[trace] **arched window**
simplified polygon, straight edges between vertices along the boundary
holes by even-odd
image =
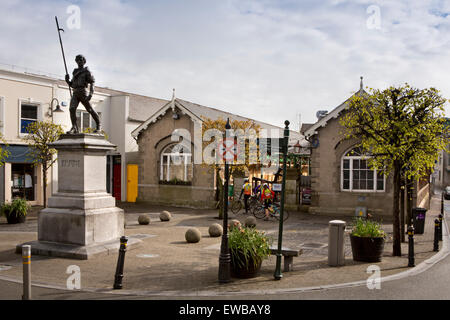
[[[355,147],[343,155],[341,165],[341,191],[366,192],[381,192],[385,191],[385,176],[377,171],[376,169],[373,170],[368,167],[368,159],[371,156],[363,153],[360,147]]]
[[[179,145],[176,144],[167,146],[161,153],[160,170],[160,181],[192,181],[193,174],[192,153],[186,153],[184,149]]]

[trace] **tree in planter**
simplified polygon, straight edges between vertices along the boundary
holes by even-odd
[[[60,135],[64,133],[62,126],[48,121],[37,121],[28,125],[27,128],[28,135],[24,138],[28,143],[30,149],[29,156],[32,160],[35,166],[40,164],[42,166],[43,184],[43,188],[44,208],[47,204],[47,195],[46,191],[47,183],[47,175],[48,171],[57,160],[55,156],[56,150],[48,145],[57,141]]]
[[[445,99],[439,95],[439,91],[433,88],[420,90],[406,85],[398,87],[392,86],[384,90],[369,89],[370,95],[356,95],[350,100],[347,108],[339,121],[344,128],[344,137],[359,139],[361,149],[372,156],[368,160],[369,166],[386,175],[392,173],[394,179],[393,202],[393,256],[401,256],[400,217],[400,193],[402,173],[409,180],[417,179],[426,175],[432,167],[440,149],[445,149],[445,143],[443,121]]]
[[[233,172],[245,172],[245,170],[251,170],[259,166],[257,157],[258,151],[258,145],[251,146],[247,139],[244,146],[239,146],[245,150],[243,163],[230,165],[230,177]],[[203,118],[202,129],[202,136],[205,137],[205,132],[209,130],[216,130],[215,141],[212,143],[219,143],[218,139],[223,139],[225,136],[225,130],[226,120],[221,118],[214,120],[207,118]],[[212,163],[205,163],[205,158],[202,164],[214,170],[216,177],[216,189],[219,195],[216,195],[216,200],[218,197],[219,205],[219,218],[223,218],[223,192],[228,192],[228,190],[224,190],[222,180],[220,175],[220,171],[223,165],[215,161]],[[245,121],[234,120],[230,119],[230,123],[232,131],[242,130],[241,132],[245,133],[250,130],[254,130],[255,138],[259,135],[260,126],[249,120]],[[207,141],[203,141],[203,149],[208,153],[218,149],[216,148],[211,148],[211,140]],[[217,155],[210,154],[211,158]]]

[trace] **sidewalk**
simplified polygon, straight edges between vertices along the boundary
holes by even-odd
[[[408,242],[402,243],[402,257],[392,257],[392,226],[390,222],[382,224],[388,235],[382,261],[378,263],[353,262],[349,238],[345,238],[345,267],[329,267],[327,263],[328,247],[328,222],[336,217],[315,216],[303,213],[292,213],[284,226],[283,245],[292,248],[303,248],[303,255],[294,258],[293,271],[283,273],[283,279],[276,281],[273,276],[276,260],[274,255],[263,262],[260,275],[256,278],[248,279],[234,279],[228,284],[218,284],[218,267],[221,238],[210,238],[208,232],[208,227],[213,223],[223,224],[217,217],[217,211],[180,208],[171,208],[156,206],[146,207],[141,205],[125,204],[127,226],[125,230],[126,235],[140,238],[143,242],[141,246],[126,252],[122,294],[175,295],[193,296],[202,295],[243,294],[260,293],[309,287],[324,286],[367,280],[370,275],[366,272],[368,265],[379,265],[382,278],[408,270]],[[117,260],[117,253],[88,260],[76,260],[39,256],[32,256],[32,282],[65,289],[68,276],[66,272],[68,265],[78,265],[81,270],[81,290],[109,292],[112,288]],[[21,256],[13,253],[17,244],[37,239],[37,214],[31,214],[24,225],[7,225],[4,218],[0,218],[0,279],[21,280],[22,274]],[[415,236],[416,265],[433,256],[434,219],[440,214],[440,195],[435,195],[432,200],[431,208],[426,214],[425,234]],[[278,222],[257,220],[257,228],[266,231],[274,240],[275,245],[278,235]],[[184,236],[188,227],[196,227],[203,233],[200,243],[190,244],[186,243]],[[138,216],[143,213],[149,214],[152,223],[143,227],[137,223]],[[170,210],[173,219],[169,222],[159,222],[159,213],[163,210]],[[238,215],[234,217],[231,213],[231,218],[236,218],[243,222],[245,215]],[[346,218],[349,226],[351,218]]]

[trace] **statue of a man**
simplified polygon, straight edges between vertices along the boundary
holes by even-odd
[[[67,133],[72,134],[79,133],[79,129],[77,123],[76,110],[80,102],[82,103],[85,108],[90,114],[96,122],[96,128],[94,132],[99,133],[101,129],[99,117],[90,103],[90,101],[94,92],[94,84],[95,80],[92,74],[87,67],[84,67],[86,60],[83,55],[77,55],[75,59],[78,66],[73,72],[72,82],[67,74],[65,80],[70,87],[73,88],[73,94],[70,103],[70,108],[69,108],[72,127]],[[87,91],[88,84],[90,87],[88,95]]]

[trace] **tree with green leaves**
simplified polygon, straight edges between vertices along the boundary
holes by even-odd
[[[250,145],[248,137],[246,136],[242,139],[237,139],[240,150],[244,150],[242,162],[230,165],[230,177],[234,171],[234,173],[239,172],[243,173],[247,170],[251,170],[256,168],[260,165],[257,158],[259,149],[256,143],[256,137],[259,135],[260,127],[261,126],[250,120],[234,120],[230,119],[231,128],[235,134],[240,133],[244,135],[250,132],[254,142],[254,146]],[[216,131],[216,134],[212,135],[210,139],[214,138],[213,142],[210,140],[203,141],[203,149],[208,153],[208,150],[217,152],[218,143],[225,137],[225,130],[226,120],[222,118],[214,119],[216,120],[204,117],[202,125],[202,137],[205,137],[205,133],[208,131]],[[213,169],[216,175],[216,189],[218,193],[219,218],[223,218],[223,192],[229,192],[223,189],[223,182],[220,175],[222,164],[215,161],[208,163],[204,161],[203,165]],[[207,154],[212,157],[210,158],[216,160],[217,158],[217,154]]]
[[[1,134],[0,135],[0,167],[4,165],[6,159],[9,157],[10,153],[8,149],[7,150],[8,145],[7,143]]]
[[[28,143],[30,150],[28,154],[29,158],[32,160],[34,165],[42,165],[43,185],[43,191],[44,207],[47,207],[47,195],[46,191],[47,183],[47,175],[48,171],[56,161],[56,149],[51,148],[50,144],[57,141],[60,135],[64,133],[62,126],[48,121],[37,121],[27,125],[27,131],[28,135],[24,138]]]
[[[443,124],[445,120],[444,113],[444,105],[446,101],[435,88],[419,89],[406,85],[397,87],[392,86],[384,90],[374,89],[369,89],[369,94],[357,94],[353,96],[339,121],[344,128],[344,137],[358,139],[360,147],[369,155],[368,162],[371,167],[386,175],[393,174],[393,256],[401,256],[400,217],[400,199],[402,178],[414,181],[430,174],[440,151],[446,148],[445,130]]]

